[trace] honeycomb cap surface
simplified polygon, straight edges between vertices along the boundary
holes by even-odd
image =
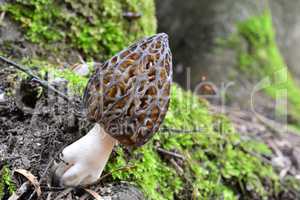
[[[172,80],[172,57],[169,46],[168,37],[166,33],[160,33],[150,37],[145,38],[123,50],[114,56],[97,69],[90,79],[85,91],[83,100],[87,113],[87,117],[92,121],[99,123],[104,129],[109,134],[123,144],[133,146],[140,146],[146,143],[158,130],[167,112],[170,98],[170,91]]]

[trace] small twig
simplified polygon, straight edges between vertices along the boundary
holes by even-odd
[[[54,187],[45,186],[41,187],[42,190],[48,192],[60,192],[66,189],[65,187]]]
[[[123,17],[129,20],[134,20],[138,19],[142,17],[142,14],[137,12],[124,12],[123,15]]]
[[[1,13],[0,16],[0,26],[2,26],[6,12],[5,11]]]
[[[92,186],[97,185],[100,183],[101,183],[101,181],[109,176],[111,176],[114,172],[121,171],[127,171],[136,167],[137,166],[132,166],[128,165],[124,167],[121,167],[106,174],[99,178],[96,182],[86,185],[85,185],[80,188],[87,188]]]
[[[62,192],[62,193],[57,196],[54,200],[61,200],[62,198],[63,197],[73,190],[75,188],[68,188],[63,191]]]
[[[12,157],[8,157],[0,158],[0,163],[14,160],[21,158],[20,156],[14,156]]]
[[[96,200],[103,200],[101,196],[96,192],[92,190],[88,189],[84,189],[84,191],[94,198]],[[82,197],[80,200],[83,199]]]
[[[170,132],[177,133],[192,133],[203,132],[203,129],[199,128],[201,129],[186,130],[181,129],[177,129],[166,127],[164,128],[159,129],[159,132],[167,132],[172,133]]]
[[[17,191],[13,193],[11,197],[10,196],[8,200],[17,200],[21,198],[23,194],[27,192],[29,189],[31,185],[29,182],[30,181],[27,181],[23,183]]]
[[[241,148],[241,150],[250,155],[257,158],[263,162],[268,165],[272,165],[272,162],[263,156],[255,152],[250,151],[246,149],[242,146],[240,146]]]
[[[6,63],[11,65],[17,69],[25,73],[29,76],[32,77],[32,80],[40,84],[41,86],[54,92],[67,101],[70,102],[70,99],[64,94],[56,89],[52,86],[48,84],[48,82],[42,80],[37,76],[33,73],[32,72],[32,71],[27,68],[20,65],[2,56],[0,56],[0,60]]]
[[[156,150],[159,152],[170,156],[184,160],[186,160],[186,158],[182,155],[174,152],[168,151],[162,148],[158,147],[156,147]]]
[[[283,132],[283,125],[280,124],[274,121],[269,119],[266,117],[262,115],[258,116],[257,115],[257,119],[262,123],[272,132],[279,135],[280,136],[284,135],[286,131],[285,129]]]
[[[184,174],[184,169],[183,171],[182,167],[180,167],[176,161],[172,158],[170,160],[171,164],[176,168],[174,169],[178,172],[176,173],[180,173],[178,174],[180,175]]]

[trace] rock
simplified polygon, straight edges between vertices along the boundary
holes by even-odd
[[[122,183],[114,184],[108,184],[96,186],[93,186],[91,190],[101,196],[103,200],[145,200],[144,196],[138,188],[133,185],[130,184],[125,182],[120,182]],[[68,192],[63,196],[59,199],[64,200],[79,199],[79,197],[73,192]],[[82,197],[81,195],[80,199],[83,200],[88,200],[92,199],[90,195],[86,194],[85,195],[85,191],[83,195],[81,192]]]
[[[144,196],[138,188],[130,184],[125,182],[122,182],[118,184],[110,184],[100,189],[100,192],[99,192],[104,199],[119,200],[145,200],[145,198]]]
[[[0,103],[6,102],[5,101],[5,95],[6,94],[2,93],[0,95]]]
[[[0,89],[0,104],[3,103],[7,102],[6,101],[5,94],[5,92]]]
[[[89,67],[87,63],[83,63],[81,64],[76,64],[71,67],[72,71],[78,75],[81,76],[85,76],[89,75],[90,72]]]
[[[4,42],[13,41],[20,41],[21,37],[22,39],[21,33],[16,24],[12,23],[10,20],[5,18],[5,19],[6,20],[2,19],[3,20],[0,27],[0,44]],[[1,6],[1,1],[0,4]]]
[[[273,22],[276,28],[277,39],[281,52],[284,56],[286,62],[289,68],[299,81],[300,82],[299,54],[300,50],[300,17],[299,13],[300,5],[300,1],[296,0],[284,1],[286,0],[271,0],[270,3],[271,8],[273,17]]]
[[[299,147],[295,147],[293,150],[292,155],[292,159],[297,169],[300,170],[300,149]]]
[[[35,83],[28,79],[24,79],[16,82],[15,94],[16,104],[20,110],[21,110],[25,113],[32,113],[34,110],[36,103],[40,97],[39,89],[39,85],[36,83]]]
[[[285,156],[279,156],[272,158],[272,164],[275,168],[276,167],[281,170],[285,169],[290,168],[291,164],[291,162],[289,158]]]
[[[293,151],[293,146],[289,141],[280,139],[275,139],[274,141],[277,147],[278,148],[280,149],[283,154],[283,155],[290,156],[291,156],[291,155]]]
[[[62,78],[54,78],[56,79],[50,80],[50,84],[58,87],[62,87],[67,85],[68,81],[66,79]]]

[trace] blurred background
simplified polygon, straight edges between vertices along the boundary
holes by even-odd
[[[156,1],[158,24],[158,32],[167,32],[170,36],[170,43],[173,51],[174,61],[174,78],[176,82],[200,95],[215,95],[213,102],[229,104],[245,109],[251,109],[255,108],[262,113],[272,118],[276,118],[275,98],[287,98],[289,113],[288,121],[298,121],[299,103],[298,97],[299,91],[300,68],[298,62],[300,46],[300,23],[299,16],[300,2],[296,0],[286,1],[281,0],[259,1],[248,0],[240,1],[228,0],[224,1],[218,0],[191,0],[187,1],[173,0]],[[225,92],[225,102],[221,102],[221,97],[217,95],[222,93],[222,87],[230,85]],[[290,91],[285,97],[280,97],[280,87]],[[269,85],[261,85],[261,81],[271,80]],[[206,87],[204,83],[210,83]],[[286,76],[283,81],[282,76]],[[259,91],[254,91],[259,87]]]
[[[264,15],[267,9],[270,13],[272,18],[274,33],[276,32],[276,41],[284,60],[296,79],[300,78],[300,69],[298,61],[300,44],[300,23],[298,14],[300,6],[300,2],[296,0],[292,0],[288,2],[281,0],[259,1],[254,1],[248,0],[240,1],[200,0],[202,1],[190,0],[188,2],[172,0],[165,0],[163,1],[157,1],[158,32],[166,32],[170,35],[171,45],[173,50],[175,65],[175,80],[184,85],[186,82],[184,75],[186,67],[190,67],[192,71],[192,86],[199,82],[202,76],[207,76],[208,79],[218,82],[226,80],[233,67],[238,64],[234,52],[227,49],[220,52],[216,51],[220,46],[219,39],[226,39],[238,31],[238,24],[254,16],[259,16]],[[257,30],[258,33],[263,30]]]

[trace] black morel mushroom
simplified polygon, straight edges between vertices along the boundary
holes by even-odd
[[[100,176],[114,146],[119,142],[125,145],[134,146],[138,147],[146,143],[158,130],[167,112],[169,101],[170,90],[172,79],[172,58],[168,42],[168,35],[161,33],[142,40],[122,51],[107,61],[92,75],[86,88],[83,100],[87,113],[88,119],[93,121],[97,124],[87,135],[64,149],[62,157],[63,162],[59,163],[54,175],[61,185],[73,186],[89,184],[97,180]]]

